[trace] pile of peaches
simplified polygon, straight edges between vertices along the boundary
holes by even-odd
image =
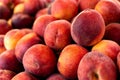
[[[0,80],[120,80],[120,0],[0,0]]]

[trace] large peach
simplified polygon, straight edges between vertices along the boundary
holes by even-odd
[[[34,32],[35,32],[41,37],[45,36],[44,35],[44,32],[47,25],[51,22],[57,19],[55,18],[51,15],[43,15],[39,17],[34,21],[33,26],[32,28]]]
[[[103,54],[109,56],[116,64],[117,58],[117,56],[120,51],[120,47],[119,46],[115,41],[109,40],[101,40],[101,41],[92,47],[92,51],[97,51]]]
[[[16,74],[16,73],[10,70],[1,69],[0,72],[0,80],[11,80]]]
[[[100,13],[95,10],[91,9],[87,9],[85,10],[84,10],[77,15],[72,22],[71,29],[71,35],[74,41],[78,44],[84,46],[91,46],[95,44],[100,41],[103,37],[105,32],[105,24],[103,19]]]
[[[27,72],[23,71],[24,72],[21,72],[15,75],[11,80],[38,80],[36,77],[31,74]]]
[[[96,4],[95,9],[96,10],[103,16],[103,17],[106,25],[113,22],[120,22],[120,5],[118,1],[116,0],[101,0]]]
[[[51,75],[45,80],[67,80],[65,77],[58,73],[55,73]]]
[[[68,0],[70,1],[64,0],[54,0],[51,5],[51,16],[52,14],[55,18],[62,19],[70,20],[71,22],[71,20],[75,15],[76,17],[76,15],[78,12],[78,3],[74,0]]]
[[[52,48],[51,50],[48,46],[41,44],[36,44],[34,45],[28,49],[25,53],[23,57],[23,64],[25,71],[29,72],[34,75],[41,77],[47,77],[54,72],[54,71],[56,67],[57,60],[55,55],[53,51],[52,52]]]
[[[4,3],[0,2],[0,19],[4,19],[8,20],[11,16],[11,12],[7,5],[3,4]]]
[[[112,60],[112,59],[105,55],[103,55],[103,54],[96,51],[91,51],[93,52],[88,52],[88,53],[84,55],[79,64],[78,69],[78,79],[81,80],[117,80],[117,71],[116,66]]]
[[[4,51],[1,55],[0,53],[0,69],[5,69],[13,71],[17,73],[23,70],[23,66],[22,65],[17,59],[15,55],[15,51],[13,48],[12,50],[8,50]]]
[[[5,34],[10,30],[12,29],[12,25],[11,27],[7,22],[8,21],[4,19],[0,19],[0,34]]]
[[[90,9],[94,9],[96,5],[100,0],[91,0],[93,1],[89,0],[83,0],[85,1],[81,0],[78,0],[80,8],[80,10],[84,10],[90,8]]]
[[[17,29],[13,29],[9,31],[5,34],[4,39],[4,45],[7,50],[14,49],[15,48],[18,41],[26,34],[27,34],[27,32],[23,30]]]
[[[18,29],[25,28],[31,28],[33,24],[34,19],[30,16],[28,14],[22,13],[16,13],[18,14],[13,14],[12,18],[11,19],[12,27],[14,28],[18,28],[16,29],[20,28]]]
[[[42,42],[42,40],[38,37],[36,33],[32,32],[30,33],[29,33],[22,37],[17,43],[15,49],[15,54],[17,58],[21,63],[22,61],[22,57],[23,59],[24,54],[28,48],[29,48],[34,45]]]
[[[76,44],[71,44],[69,45],[68,45],[62,50],[58,59],[57,67],[59,72],[65,77],[69,79],[73,79],[71,80],[77,79],[77,71],[78,65],[83,56],[87,53],[87,49],[86,49],[83,47]]]
[[[44,33],[44,38],[45,44],[52,48],[56,50],[60,50],[64,48],[66,45],[70,44],[72,40],[70,32],[71,24],[71,23],[66,20],[55,20],[57,21],[53,21],[47,25],[47,26]]]
[[[0,54],[6,50],[5,46],[4,45],[4,35],[0,35]]]
[[[104,39],[107,39],[112,40],[116,42],[120,45],[120,36],[119,38],[120,34],[120,23],[111,23],[107,25],[105,31]]]

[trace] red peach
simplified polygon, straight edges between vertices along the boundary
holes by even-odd
[[[78,79],[81,80],[117,80],[117,70],[116,66],[112,60],[112,59],[105,55],[96,51],[91,51],[93,52],[88,52],[88,53],[84,55],[79,64],[78,69],[78,73],[77,71],[78,75]]]
[[[92,46],[97,43],[103,38],[105,31],[105,24],[103,19],[100,13],[93,9],[87,9],[85,10],[84,10],[77,15],[72,22],[71,29],[71,35],[74,41],[78,44],[84,46]]]
[[[26,71],[34,75],[41,77],[47,77],[53,73],[56,67],[57,60],[55,55],[52,50],[52,48],[51,50],[48,46],[41,44],[36,44],[32,46],[25,52],[25,53],[23,57],[23,64],[25,71]]]
[[[83,47],[76,44],[72,44],[68,45],[62,50],[58,59],[57,67],[59,72],[66,78],[68,79],[75,80],[77,79],[77,73],[78,65],[83,56],[88,52],[87,49],[86,49]]]
[[[5,19],[0,19],[0,34],[6,34],[8,31],[12,29],[12,26],[9,25]]]
[[[70,44],[72,40],[70,32],[71,24],[71,23],[66,20],[55,20],[57,21],[53,21],[47,25],[47,26],[44,33],[44,38],[45,44],[51,48],[55,49],[56,50],[62,50],[66,45]]]

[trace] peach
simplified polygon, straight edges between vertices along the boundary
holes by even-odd
[[[81,0],[78,0],[80,8],[80,10],[84,10],[90,8],[90,9],[94,9],[96,5],[100,0],[91,0],[93,1],[89,0],[83,0],[85,1]]]
[[[41,37],[45,36],[44,35],[44,32],[47,25],[51,22],[57,19],[55,18],[51,15],[43,15],[39,17],[34,21],[33,26],[32,28],[34,32],[35,32]]]
[[[15,75],[11,80],[38,80],[36,77],[31,74],[27,72],[23,71],[24,72],[21,72]]]
[[[107,39],[112,40],[116,42],[120,45],[120,36],[119,38],[120,34],[119,36],[120,32],[120,24],[118,23],[111,23],[107,25],[105,31],[104,39]]]
[[[93,52],[88,52],[88,53],[84,55],[79,64],[77,72],[78,74],[78,79],[81,80],[117,80],[117,71],[116,66],[112,60],[112,59],[105,55],[101,53],[96,51],[91,51]]]
[[[11,80],[16,74],[16,73],[10,70],[4,70],[6,69],[2,70],[1,68],[0,73],[0,80]]]
[[[28,14],[22,13],[16,13],[18,14],[14,14],[11,19],[11,21],[13,28],[21,29],[22,28],[31,28],[33,24],[34,19],[30,16]]]
[[[26,33],[27,35],[27,32],[23,30],[23,31],[19,29],[13,29],[9,31],[5,34],[4,39],[4,45],[7,50],[14,49],[15,49],[17,43]]]
[[[78,65],[83,56],[88,52],[87,49],[86,49],[83,47],[76,44],[72,44],[68,45],[62,50],[58,59],[57,67],[59,72],[65,77],[65,78],[74,80],[77,79],[77,71]]]
[[[68,80],[64,78],[66,77],[64,77],[60,74],[59,73],[55,73],[51,75],[45,80]]]
[[[29,14],[30,15],[35,15],[38,10],[43,8],[44,6],[43,0],[24,0],[24,5],[25,13]]]
[[[101,41],[92,47],[92,51],[98,51],[103,54],[109,56],[116,64],[118,52],[120,52],[120,48],[118,44],[114,41],[110,40],[101,40]]]
[[[92,9],[87,9],[85,10],[84,10],[77,15],[72,22],[71,27],[71,35],[74,41],[78,44],[84,46],[92,46],[98,42],[103,38],[105,31],[105,24],[103,19],[100,13],[99,14],[96,10]]]
[[[78,3],[74,0],[68,0],[70,1],[64,0],[54,0],[51,5],[51,16],[52,14],[55,18],[60,19],[65,19],[71,21],[73,17],[75,17],[78,12]]]
[[[3,4],[4,3],[0,2],[0,19],[4,19],[8,20],[11,16],[11,12],[7,5]]]
[[[70,44],[72,40],[70,32],[71,24],[71,23],[66,20],[55,20],[57,21],[53,21],[47,25],[47,26],[44,33],[44,38],[45,44],[51,48],[55,49],[56,50],[62,50],[66,45]]]
[[[25,13],[24,10],[24,3],[21,3],[19,4],[14,7],[13,14],[20,13]]]
[[[10,30],[12,29],[12,25],[11,27],[7,22],[8,21],[4,19],[0,19],[0,34],[5,34]]]
[[[0,35],[0,54],[6,50],[5,46],[4,45],[4,35]]]
[[[13,49],[11,50],[7,50],[3,52],[0,56],[0,69],[5,69],[10,70],[17,73],[23,70],[23,66],[22,65],[17,59],[15,55],[15,50]]]
[[[118,1],[116,0],[101,0],[96,4],[95,9],[96,10],[103,16],[103,17],[106,25],[113,22],[120,22],[120,5]]]
[[[47,77],[52,74],[55,70],[57,61],[56,57],[53,51],[51,50],[53,49],[51,49],[47,46],[43,44],[36,44],[32,46],[25,52],[25,53],[23,57],[23,64],[25,71],[26,71],[34,75],[41,77]]]
[[[36,13],[35,18],[39,18],[37,17],[48,14],[48,8],[47,7],[42,9],[41,9]]]
[[[25,53],[27,49],[36,44],[41,43],[42,43],[42,40],[38,37],[36,33],[32,32],[30,33],[29,33],[22,37],[17,43],[15,49],[15,54],[17,58],[21,63],[22,61],[22,57],[23,59],[24,53]]]

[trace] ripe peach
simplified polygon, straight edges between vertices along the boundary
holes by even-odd
[[[118,44],[114,41],[110,40],[101,40],[101,41],[97,43],[97,44],[92,47],[92,51],[98,51],[103,54],[109,56],[116,64],[118,52],[120,52],[120,48]]]
[[[4,3],[0,2],[0,19],[4,19],[8,20],[11,16],[11,12],[7,5],[3,4]]]
[[[47,46],[42,44],[36,44],[32,46],[25,52],[25,53],[23,57],[23,64],[25,71],[32,73],[34,75],[41,77],[48,77],[49,75],[53,73],[56,67],[57,60],[55,55],[51,49]]]
[[[107,39],[112,40],[116,42],[120,45],[120,36],[119,38],[120,34],[120,24],[118,23],[111,23],[106,26],[104,38]]]
[[[65,77],[69,79],[73,79],[71,80],[77,79],[77,71],[78,65],[83,56],[88,52],[87,49],[86,49],[83,47],[76,44],[70,44],[72,45],[68,45],[62,50],[58,59],[57,67],[59,72]]]
[[[0,80],[11,80],[16,74],[16,73],[10,70],[1,69],[0,72]]]
[[[18,14],[14,14],[11,19],[11,21],[13,28],[21,29],[22,28],[31,28],[34,20],[32,17],[27,14],[21,13],[16,13]]]
[[[103,17],[106,25],[113,22],[120,22],[120,16],[119,18],[120,14],[120,5],[118,1],[116,0],[101,0],[96,4],[95,9],[96,10],[103,16]]]
[[[89,0],[83,0],[85,1],[81,0],[78,0],[80,8],[80,10],[84,10],[90,8],[90,9],[94,9],[96,4],[101,0],[91,0],[93,1]]]
[[[84,46],[91,46],[95,44],[100,41],[103,37],[105,32],[105,24],[103,19],[100,13],[99,13],[95,10],[91,9],[88,9],[84,10],[77,15],[72,22],[71,29],[71,35],[74,41],[78,44]]]
[[[31,74],[24,71],[25,72],[21,72],[15,75],[11,80],[39,80]]]
[[[57,19],[55,18],[51,15],[43,15],[39,17],[34,21],[33,26],[32,28],[34,32],[35,32],[41,37],[45,36],[44,35],[44,32],[47,25],[51,22]]]
[[[53,21],[47,25],[47,26],[44,33],[44,40],[46,45],[56,50],[60,50],[64,48],[66,45],[70,44],[72,40],[70,32],[71,24],[71,23],[66,20],[55,20],[57,21]]]
[[[15,49],[15,54],[17,58],[21,63],[22,61],[23,56],[27,49],[34,45],[42,42],[42,40],[38,37],[36,33],[32,32],[30,33],[29,33],[22,37],[17,43]]]
[[[24,0],[24,5],[25,13],[29,14],[30,15],[35,15],[38,10],[44,7],[44,5],[43,0]]]
[[[5,34],[4,39],[4,45],[7,50],[14,49],[15,48],[18,41],[26,34],[27,34],[27,32],[23,30],[23,31],[19,29],[13,29],[9,31]]]
[[[70,20],[74,17],[75,17],[78,12],[78,3],[74,0],[68,0],[70,1],[64,0],[56,0],[52,2],[51,7],[51,16],[52,14],[55,18],[59,19],[63,19]]]
[[[4,35],[0,35],[0,54],[6,50],[5,46],[4,45]]]
[[[22,65],[17,59],[15,55],[15,51],[13,48],[12,50],[8,50],[4,51],[1,55],[0,53],[0,69],[5,69],[13,71],[17,73],[23,70],[23,66]]]
[[[6,34],[8,31],[12,29],[12,26],[9,25],[5,19],[0,19],[0,34]]]
[[[103,54],[96,51],[91,51],[93,52],[88,52],[88,53],[84,55],[79,64],[78,69],[78,73],[77,71],[78,75],[78,79],[81,80],[117,80],[117,71],[116,66],[112,60],[112,59],[105,55],[103,55]]]
[[[60,74],[59,73],[55,73],[51,75],[45,80],[68,80],[64,78],[66,77],[64,77]]]

